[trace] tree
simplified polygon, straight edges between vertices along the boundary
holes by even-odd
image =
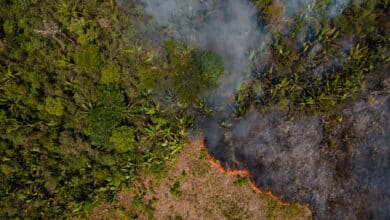
[[[207,95],[207,94],[217,82],[224,72],[224,65],[223,58],[219,55],[210,51],[202,51],[183,45],[178,44],[172,41],[166,41],[166,47],[169,53],[169,62],[171,63],[172,73],[169,77],[171,80],[171,86],[181,100],[186,103],[195,103],[199,97]]]
[[[62,116],[64,111],[64,107],[60,98],[47,97],[45,100],[45,110],[50,114],[58,116]]]
[[[101,72],[101,82],[105,84],[116,83],[118,83],[120,80],[120,70],[118,66],[111,64],[104,66]]]
[[[120,153],[131,152],[135,150],[135,144],[134,131],[131,127],[125,126],[120,126],[122,127],[115,128],[112,132],[112,134],[109,140],[112,145],[112,147]]]
[[[122,91],[118,88],[114,87],[108,87],[103,93],[98,102],[93,108],[89,110],[86,120],[88,124],[88,129],[87,127],[86,133],[91,139],[93,145],[97,146],[101,146],[108,147],[110,146],[109,139],[113,130],[123,122],[125,118],[127,113],[127,109],[124,96]]]
[[[206,84],[208,82],[215,83],[219,78],[223,76],[224,72],[224,61],[222,57],[217,54],[210,51],[199,52],[199,61],[201,68],[201,72],[203,80]]]
[[[82,68],[85,72],[91,73],[99,71],[101,63],[101,55],[99,49],[96,45],[89,45],[85,46],[79,46],[76,51],[74,57],[75,64]]]

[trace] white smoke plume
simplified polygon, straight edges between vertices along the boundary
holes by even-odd
[[[206,50],[216,52],[224,58],[226,71],[224,76],[219,83],[219,87],[211,98],[214,105],[222,104],[226,105],[226,98],[237,91],[242,82],[249,76],[251,71],[250,67],[252,62],[249,54],[260,54],[266,50],[270,42],[271,36],[265,27],[267,25],[260,22],[258,18],[259,12],[255,5],[248,0],[140,0],[144,5],[146,14],[152,17],[157,26],[167,31],[169,36],[178,39],[183,40],[190,43],[194,46]],[[303,13],[306,17],[315,16],[317,12],[312,10],[319,4],[324,4],[324,2],[316,0],[280,0],[284,9],[284,16],[288,19]],[[334,16],[341,12],[345,9],[351,0],[332,0],[325,4],[325,10],[326,16]],[[262,61],[257,59],[255,64],[259,65]]]
[[[357,141],[349,144],[353,147],[335,151],[329,151],[322,142],[325,135],[320,119],[315,117],[290,120],[283,112],[252,113],[239,119],[233,119],[226,108],[218,109],[214,117],[196,116],[196,122],[204,133],[208,149],[226,168],[239,169],[248,169],[251,173],[256,185],[266,190],[270,189],[286,201],[305,201],[310,203],[314,209],[315,217],[319,219],[353,219],[360,215],[364,219],[370,216],[375,219],[389,219],[389,192],[388,188],[389,176],[389,134],[385,132],[379,134],[378,129],[389,130],[389,98],[374,107],[362,102],[344,110],[345,121],[350,121],[350,125],[346,126],[346,131],[361,127],[365,128],[360,136],[364,143]],[[214,105],[227,105],[229,101],[226,97],[234,93],[245,79],[250,75],[252,62],[249,54],[265,51],[271,42],[271,32],[259,19],[260,13],[253,4],[246,0],[140,0],[143,4],[146,13],[153,18],[156,26],[167,32],[170,37],[187,42],[202,49],[216,52],[224,58],[226,71],[217,91],[212,99]],[[347,0],[273,0],[282,4],[284,18],[289,21],[297,17],[305,21],[301,38],[297,38],[297,44],[304,41],[310,27],[310,18],[331,17],[336,16],[342,12],[355,1]],[[317,44],[311,50],[311,54],[316,54],[321,48],[322,44]],[[320,75],[326,67],[319,67],[312,73]],[[231,123],[230,128],[221,127],[221,121]],[[375,150],[379,152],[376,159],[368,153]],[[373,118],[360,126],[363,117]],[[353,45],[353,40],[347,40],[342,45]],[[368,124],[378,124],[378,128],[372,128]],[[261,64],[261,60],[255,60],[256,64]],[[288,35],[288,31],[280,35]]]
[[[238,88],[240,84],[250,73],[250,65],[249,52],[251,51],[264,49],[268,39],[267,33],[263,32],[256,19],[256,9],[254,5],[246,0],[233,0],[219,1],[213,0],[209,1],[193,0],[142,0],[145,5],[145,10],[147,14],[153,17],[155,22],[161,27],[167,29],[170,36],[179,39],[186,41],[199,48],[217,53],[224,58],[225,66],[225,76],[221,79],[219,91],[220,95],[225,96],[235,92]]]

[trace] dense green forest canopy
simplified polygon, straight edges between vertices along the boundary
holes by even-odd
[[[172,160],[183,144],[188,129],[194,127],[189,111],[192,107],[205,108],[202,100],[218,82],[224,71],[224,60],[216,53],[201,50],[171,39],[159,48],[148,48],[148,43],[142,37],[143,22],[147,19],[131,2],[122,7],[114,1],[104,0],[41,0],[0,0],[0,198],[1,218],[48,218],[74,216],[88,216],[92,208],[102,201],[109,201],[121,189],[129,186],[141,174],[163,175],[166,170],[166,163]],[[340,15],[326,19],[319,11],[318,16],[309,21],[298,15],[291,19],[291,30],[285,33],[281,32],[279,26],[272,23],[279,15],[279,7],[269,0],[255,0],[256,5],[272,35],[268,57],[260,66],[253,64],[253,74],[235,96],[234,110],[237,117],[244,115],[250,109],[262,110],[274,106],[282,109],[305,110],[312,112],[324,112],[338,105],[352,100],[365,91],[380,89],[382,81],[380,77],[389,64],[389,1],[356,1]],[[297,45],[297,35],[304,26],[309,26],[309,35]],[[329,59],[337,60],[337,65],[333,65]],[[346,41],[351,46],[345,50]],[[319,74],[312,74],[317,67]],[[156,98],[156,92],[164,99]]]
[[[173,114],[152,100],[149,91],[141,86],[136,70],[147,63],[144,50],[137,43],[132,22],[123,10],[113,1],[37,1],[31,0],[9,1],[1,0],[0,76],[0,141],[1,163],[0,206],[2,210],[0,216],[8,218],[23,217],[35,218],[87,214],[93,206],[100,202],[109,200],[122,187],[130,184],[141,173],[164,174],[166,162],[171,160],[182,145],[189,121],[178,109]]]

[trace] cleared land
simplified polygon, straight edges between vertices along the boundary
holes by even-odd
[[[204,149],[202,150],[202,142],[199,140],[192,140],[184,149],[180,154],[168,173],[164,178],[158,178],[147,176],[143,177],[128,191],[119,193],[111,204],[102,204],[95,209],[91,217],[93,219],[126,219],[130,218],[143,219],[311,219],[311,212],[307,205],[297,204],[286,206],[265,194],[260,194],[255,192],[251,189],[249,180],[244,176],[222,174],[219,169],[211,164]]]

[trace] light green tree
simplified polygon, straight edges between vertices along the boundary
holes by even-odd
[[[47,97],[45,100],[45,110],[50,114],[58,116],[62,116],[64,111],[64,107],[61,99],[59,98]]]
[[[132,128],[127,126],[122,126],[113,130],[112,134],[109,140],[111,144],[112,144],[114,149],[122,153],[132,151],[134,151],[135,147],[135,143],[134,132]]]
[[[120,71],[119,67],[111,64],[108,65],[104,67],[103,68],[101,72],[101,82],[105,84],[116,83],[120,81]]]
[[[98,46],[93,45],[89,45],[87,46],[80,46],[76,51],[74,56],[74,60],[76,64],[80,67],[86,72],[90,73],[91,72],[97,72],[100,68],[101,61],[101,57],[100,52]]]

